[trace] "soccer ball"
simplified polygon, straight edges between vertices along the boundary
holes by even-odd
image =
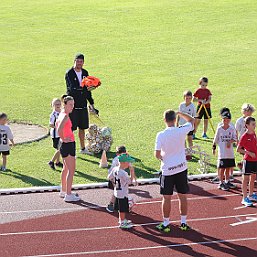
[[[132,210],[132,209],[135,204],[135,202],[132,196],[129,195],[128,197],[129,211],[130,213]]]
[[[86,139],[89,143],[93,143],[93,136],[89,133],[87,133],[85,137]]]
[[[97,125],[93,124],[91,124],[88,129],[88,131],[91,135],[96,134],[98,129]]]

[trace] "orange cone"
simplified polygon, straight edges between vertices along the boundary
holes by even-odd
[[[108,163],[107,159],[106,152],[107,151],[103,150],[100,162],[99,163],[99,167],[102,168],[108,168]]]

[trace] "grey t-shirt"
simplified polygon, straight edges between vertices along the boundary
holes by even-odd
[[[108,176],[108,179],[114,182],[114,196],[119,199],[124,199],[122,198],[128,197],[128,187],[131,181],[129,176],[127,172],[119,167],[114,167]]]

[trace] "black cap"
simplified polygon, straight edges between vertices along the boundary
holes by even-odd
[[[231,113],[229,111],[225,111],[221,113],[221,117],[224,118],[231,119]]]
[[[75,57],[75,61],[76,59],[80,59],[84,60],[84,55],[81,53],[77,53]]]

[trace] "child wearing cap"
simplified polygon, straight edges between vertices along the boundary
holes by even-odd
[[[61,100],[57,98],[54,98],[52,101],[51,105],[53,109],[50,115],[49,126],[50,124],[50,133],[53,143],[53,148],[56,150],[52,158],[49,162],[48,165],[49,165],[51,169],[55,170],[55,166],[62,168],[63,166],[63,165],[60,161],[60,138],[57,132],[56,123],[57,120],[61,111]]]
[[[127,152],[126,147],[123,145],[116,147],[116,154],[117,156],[113,159],[112,164],[109,170],[108,169],[108,174],[110,174],[114,168],[119,166],[120,165],[118,157],[122,154],[126,154]],[[133,184],[136,185],[137,183],[137,179],[135,174],[135,170],[132,163],[129,163],[129,167],[130,177]],[[106,209],[109,212],[114,212],[115,197],[114,194],[113,194],[109,203]],[[108,183],[108,189],[109,187],[112,191],[114,188],[113,184],[110,180]]]
[[[186,113],[193,117],[197,116],[196,115],[196,110],[194,105],[192,102],[192,100],[193,96],[191,91],[184,91],[183,95],[184,99],[184,103],[183,101],[179,106],[179,112]],[[193,144],[193,135],[194,129],[187,134],[188,147],[191,148],[192,148]],[[187,122],[184,119],[177,116],[176,126],[181,126],[185,124]],[[191,155],[187,155],[187,160],[189,160],[193,157]],[[185,141],[185,145],[186,147],[186,143]]]
[[[233,146],[233,142],[236,142],[237,138],[236,137],[236,131],[233,125],[230,124],[231,118],[231,114],[229,108],[223,107],[220,112],[222,120],[222,124],[218,125],[213,142],[213,153],[215,156],[216,150],[216,145],[218,145],[218,163],[217,161],[218,174],[220,183],[218,188],[222,190],[227,190],[236,188],[236,186],[229,181],[229,176],[231,172],[235,166],[235,160]],[[224,180],[224,173],[225,175],[225,183]]]
[[[198,101],[197,111],[197,115],[196,117],[194,133],[193,138],[195,138],[195,135],[198,127],[202,118],[203,116],[204,118],[204,130],[202,136],[205,139],[209,138],[208,137],[206,133],[207,133],[208,125],[208,119],[212,117],[210,105],[212,93],[208,88],[207,90],[208,83],[208,79],[207,77],[203,77],[199,79],[199,87],[195,92],[193,95],[193,101]]]
[[[243,165],[242,172],[243,173],[242,188],[243,198],[241,203],[246,206],[248,207],[253,206],[253,202],[251,201],[257,201],[257,194],[253,192],[254,188],[254,182],[256,178],[257,170],[257,141],[255,131],[256,126],[256,122],[254,118],[250,116],[245,118],[246,131],[241,137],[237,147],[237,152],[238,152],[244,155]],[[247,196],[247,190],[249,184],[249,196]]]
[[[10,128],[7,124],[8,119],[7,114],[3,113],[0,113],[0,155],[2,155],[2,166],[0,166],[0,171],[6,171],[7,159],[7,157],[10,153],[10,147],[9,140],[12,144],[13,147],[14,145],[13,135]]]
[[[130,163],[134,162],[135,160],[125,153],[124,153],[118,156],[119,163],[119,166],[112,169],[112,170],[108,176],[108,179],[112,181],[114,185],[114,195],[116,199],[115,202],[115,210],[118,210],[119,214],[119,227],[122,229],[128,229],[132,227],[131,221],[127,220],[126,218],[126,214],[129,213],[128,191],[128,187],[131,182],[130,178],[125,170],[126,169],[128,168]]]

